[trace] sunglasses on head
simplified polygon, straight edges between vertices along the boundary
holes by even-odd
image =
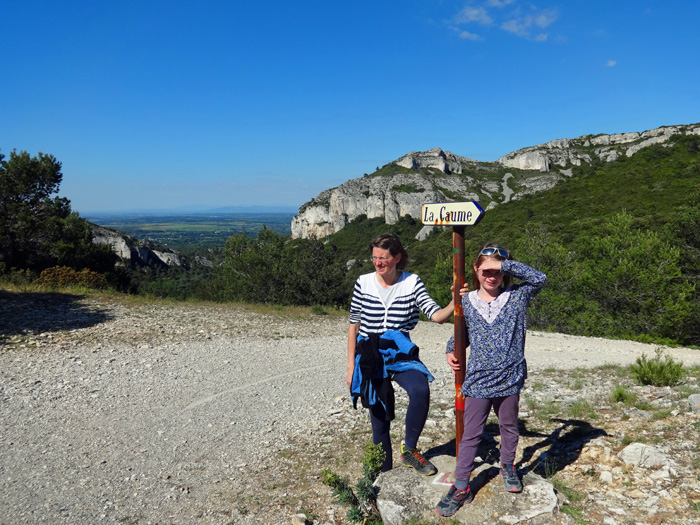
[[[497,253],[497,254],[506,259],[510,257],[510,254],[505,249],[493,247],[489,247],[482,249],[479,255],[482,256],[491,256]]]

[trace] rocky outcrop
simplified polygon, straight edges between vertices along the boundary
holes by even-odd
[[[591,155],[572,148],[573,141],[566,139],[558,139],[547,143],[522,149],[507,155],[498,159],[498,163],[506,167],[509,167],[526,170],[536,170],[542,172],[549,172],[554,165],[564,168],[571,165],[581,165],[582,162],[591,163]]]
[[[532,172],[529,177],[520,177],[518,184],[513,183],[513,173],[505,173],[500,180],[492,178],[500,167],[493,163],[482,163],[435,148],[425,152],[412,152],[381,169],[378,173],[351,180],[335,188],[326,190],[304,205],[292,221],[291,229],[293,238],[322,238],[338,231],[354,219],[363,215],[369,218],[382,217],[389,225],[397,222],[399,218],[406,215],[419,219],[423,203],[462,200],[473,200],[485,203],[487,207],[552,187],[563,178],[561,174]]]
[[[555,167],[565,168],[591,162],[596,157],[605,162],[611,162],[623,155],[629,157],[646,147],[668,141],[671,136],[679,134],[700,134],[700,124],[689,125],[667,126],[642,132],[623,133],[617,134],[587,135],[571,139],[559,139],[535,146],[524,148],[508,154],[498,159],[498,163],[507,167],[548,172]]]
[[[438,202],[448,199],[447,195],[457,195],[464,200],[478,200],[480,195],[471,189],[478,186],[474,180],[468,177],[463,179],[446,176],[436,176],[428,178],[418,172],[377,177],[365,177],[351,180],[338,187],[322,192],[317,198],[306,204],[292,220],[292,236],[306,238],[311,237],[322,238],[342,229],[347,223],[361,215],[365,215],[369,218],[383,217],[387,223],[393,224],[402,216],[420,217],[421,205],[427,202]]]
[[[481,162],[435,148],[422,152],[411,152],[379,169],[373,174],[351,180],[337,187],[324,191],[301,207],[291,224],[292,238],[325,237],[338,231],[355,218],[365,215],[369,218],[382,217],[388,225],[407,215],[419,219],[423,203],[462,200],[476,200],[486,210],[529,194],[546,191],[572,175],[572,167],[595,161],[611,162],[623,156],[631,156],[646,147],[667,142],[674,134],[700,134],[700,124],[663,127],[647,131],[606,135],[587,135],[571,139],[558,139],[542,144],[521,149],[503,156],[496,162]],[[419,234],[423,237],[429,233],[429,228]],[[514,170],[503,174],[504,168]]]
[[[171,250],[150,246],[147,241],[139,241],[117,230],[103,227],[95,224],[91,224],[93,232],[93,243],[109,246],[119,258],[121,264],[133,268],[153,267],[166,268],[174,266],[181,267],[186,266],[180,255]]]
[[[423,168],[432,168],[437,169],[447,174],[454,173],[461,174],[464,164],[477,164],[479,161],[456,155],[450,152],[444,151],[439,148],[434,148],[424,152],[411,152],[395,161],[396,165],[415,170]]]
[[[551,483],[533,472],[529,472],[522,478],[523,490],[521,494],[504,493],[498,462],[484,462],[479,459],[469,488],[476,494],[475,503],[458,512],[452,519],[451,523],[486,523],[495,522],[494,517],[498,515],[500,523],[511,523],[546,524],[555,523],[560,506],[555,489]],[[435,513],[435,505],[443,497],[454,481],[455,457],[443,455],[429,458],[438,469],[437,477],[429,478],[407,473],[406,469],[394,469],[379,475],[375,483],[378,490],[377,506],[384,524],[401,525],[407,523],[439,524],[446,521]]]

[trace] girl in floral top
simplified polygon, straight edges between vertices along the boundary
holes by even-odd
[[[472,290],[462,298],[464,314],[470,349],[462,392],[465,396],[464,427],[455,474],[456,481],[447,494],[437,505],[436,510],[441,516],[452,516],[463,504],[471,502],[473,495],[469,488],[469,482],[477,450],[491,407],[498,418],[501,438],[501,472],[506,492],[522,492],[522,485],[514,467],[515,455],[519,438],[518,421],[519,396],[527,376],[527,370],[524,349],[527,326],[526,309],[532,299],[540,290],[546,279],[545,274],[513,260],[512,255],[504,248],[496,244],[487,244],[480,251],[473,265]],[[455,372],[459,366],[454,351],[454,336],[447,343],[447,361]],[[512,285],[513,277],[523,282]]]

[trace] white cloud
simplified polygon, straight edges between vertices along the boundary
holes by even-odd
[[[478,6],[474,1],[461,9],[450,21],[450,26],[462,39],[475,40],[482,40],[481,36],[469,31],[464,30],[462,26],[474,23],[487,26],[497,23],[501,29],[520,37],[544,43],[548,38],[548,34],[542,31],[556,21],[558,16],[557,11],[553,9],[540,9],[531,5],[527,9],[514,5],[508,9],[508,13],[500,13],[494,9],[500,9],[515,3],[515,0],[480,0]]]
[[[557,13],[553,10],[544,10],[537,13],[517,17],[507,21],[501,25],[501,29],[521,37],[530,38],[531,34],[531,29],[536,28],[544,29],[553,23],[557,18]],[[539,41],[546,40],[546,34],[539,34],[535,39]]]
[[[527,36],[528,32],[528,25],[522,20],[512,20],[505,22],[501,25],[501,29],[519,36]]]
[[[471,33],[467,31],[463,31],[459,33],[459,37],[463,39],[474,40],[480,40],[480,39],[479,35]]]
[[[616,66],[617,62],[614,60],[609,60],[606,65],[609,67],[613,67]]]
[[[492,21],[485,8],[479,7],[474,7],[466,6],[454,17],[454,22],[460,24],[475,22],[486,25],[490,25]]]
[[[544,10],[540,13],[534,16],[534,24],[538,27],[545,28],[554,22],[557,18],[557,13],[553,10]]]

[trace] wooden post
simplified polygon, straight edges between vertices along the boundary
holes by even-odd
[[[459,293],[464,284],[465,276],[465,226],[472,226],[477,224],[484,215],[484,211],[476,201],[461,202],[424,203],[421,212],[422,223],[426,225],[451,225],[453,229],[453,273],[454,291],[453,295],[455,308],[454,315],[454,329],[455,351],[459,366],[455,374],[456,452],[459,455],[459,446],[464,430],[463,418],[465,405],[465,401],[461,389],[465,378],[466,368],[466,329],[461,297]]]
[[[466,329],[460,289],[464,287],[465,277],[465,226],[453,226],[453,267],[454,289],[453,295],[454,299],[454,332],[455,354],[458,360],[459,368],[455,375],[455,403],[456,425],[456,455],[459,456],[459,444],[461,440],[464,428],[464,413],[465,401],[461,389],[465,379],[466,363]]]

